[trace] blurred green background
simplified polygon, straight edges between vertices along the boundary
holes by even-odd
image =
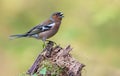
[[[41,52],[42,48],[42,41],[30,38],[25,38],[13,40],[8,40],[8,36],[12,34],[16,34],[23,33],[29,30],[29,29],[45,20],[54,12],[59,11],[63,12],[65,16],[62,22],[59,32],[53,37],[49,40],[53,40],[59,44],[63,47],[67,46],[70,43],[73,48],[73,49],[71,53],[76,59],[82,63],[84,63],[86,66],[82,72],[83,76],[120,76],[120,0],[73,0],[21,0],[0,0],[0,76],[20,76],[26,72],[30,67],[39,53]]]

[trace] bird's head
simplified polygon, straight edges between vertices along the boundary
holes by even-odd
[[[64,17],[62,12],[56,12],[51,15],[51,19],[54,21],[57,21],[62,20],[63,16]]]

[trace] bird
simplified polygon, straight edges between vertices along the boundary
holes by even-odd
[[[61,24],[62,18],[64,17],[62,12],[55,12],[49,17],[50,18],[45,21],[35,26],[25,33],[23,34],[10,35],[9,38],[12,39],[21,38],[25,37],[39,39],[37,40],[42,40],[45,46],[45,42],[47,41],[51,41],[46,39],[48,39],[55,35],[58,31]]]

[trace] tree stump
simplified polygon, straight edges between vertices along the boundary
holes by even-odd
[[[27,74],[30,74],[28,75],[33,76],[35,73],[36,75],[34,76],[77,76],[81,76],[81,71],[82,69],[85,65],[81,63],[80,63],[75,59],[71,56],[70,52],[72,49],[69,44],[66,48],[63,48],[59,46],[54,46],[54,43],[50,41],[49,41],[44,49],[39,55],[37,58],[34,63],[28,71]],[[46,64],[42,62],[45,62],[45,59],[48,63],[48,67],[50,67],[51,65],[49,64],[52,64],[52,70],[50,71],[49,69],[49,72],[46,68],[46,66],[43,67],[44,64]],[[45,71],[42,71],[46,73],[42,74],[41,75],[41,71],[43,70]],[[57,74],[53,74],[55,75],[51,74],[54,72],[52,71],[55,71],[54,73],[59,73]],[[59,71],[57,71],[55,70],[59,69]],[[55,68],[57,65],[57,69]]]

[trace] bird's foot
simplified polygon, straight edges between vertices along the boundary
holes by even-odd
[[[57,43],[53,41],[49,40],[45,40],[49,43],[48,44],[52,43],[54,46],[54,43],[57,47]]]
[[[50,45],[54,46],[54,43],[57,47],[57,43],[53,41],[49,40],[46,40],[43,45],[43,48],[45,48]]]

